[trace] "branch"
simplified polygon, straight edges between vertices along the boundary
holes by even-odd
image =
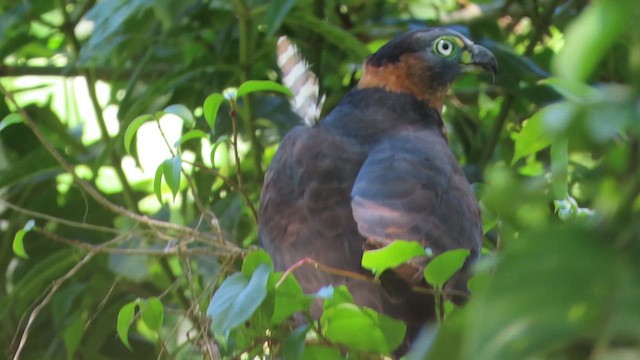
[[[22,350],[23,350],[29,335],[31,326],[32,326],[39,313],[52,299],[54,295],[64,283],[73,276],[85,265],[91,260],[96,253],[94,252],[90,252],[62,277],[54,281],[49,292],[43,300],[34,309],[30,314],[29,319],[23,332],[20,341],[18,348],[13,356],[13,360],[19,360]]]
[[[31,130],[43,146],[50,154],[73,178],[76,183],[90,196],[98,203],[107,209],[117,214],[125,216],[135,221],[153,228],[158,228],[182,234],[207,241],[211,239],[209,235],[201,233],[191,228],[150,218],[146,216],[135,213],[111,202],[107,199],[89,183],[78,176],[75,171],[74,166],[66,160],[54,146],[48,142],[46,138],[35,122],[31,117],[20,105],[16,100],[12,93],[7,90],[1,83],[0,86],[0,92],[6,96],[9,102],[16,108],[16,112],[21,116],[24,122]],[[230,249],[240,249],[235,243],[221,239],[217,239]]]

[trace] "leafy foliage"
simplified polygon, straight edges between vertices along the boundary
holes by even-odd
[[[639,226],[640,200],[640,59],[640,35],[631,22],[640,15],[638,1],[452,1],[192,0],[182,1],[116,0],[34,1],[0,2],[0,186],[0,269],[0,342],[7,358],[204,358],[281,355],[285,358],[319,359],[390,354],[403,338],[404,324],[355,305],[346,288],[326,288],[315,294],[304,294],[292,273],[275,273],[265,252],[257,250],[256,207],[264,173],[284,132],[300,122],[288,108],[289,91],[278,84],[274,61],[277,35],[285,34],[298,44],[320,79],[327,112],[356,83],[363,58],[398,32],[425,25],[451,25],[495,52],[501,71],[495,80],[475,76],[458,79],[445,105],[450,144],[481,199],[485,236],[483,257],[470,284],[472,296],[467,306],[452,310],[446,301],[437,307],[445,321],[410,353],[409,359],[640,358]],[[446,282],[467,257],[460,252],[432,257],[424,275],[443,301]],[[385,249],[365,255],[363,265],[378,274],[416,256],[432,255],[417,249]],[[322,305],[321,320],[300,326],[291,316],[303,318]]]

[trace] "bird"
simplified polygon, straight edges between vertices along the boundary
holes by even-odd
[[[406,32],[392,39],[365,60],[359,81],[322,120],[293,127],[283,138],[266,173],[260,198],[258,233],[261,244],[271,256],[277,271],[285,271],[302,259],[309,258],[324,266],[355,274],[372,275],[360,266],[364,250],[379,248],[399,239],[417,242],[437,255],[451,249],[468,249],[471,253],[463,267],[444,288],[468,294],[466,285],[472,264],[480,255],[483,234],[480,207],[468,181],[450,148],[442,115],[444,101],[452,84],[461,74],[477,69],[491,72],[495,78],[498,68],[496,58],[489,50],[451,29],[433,27]],[[357,305],[369,307],[406,323],[409,343],[426,321],[434,318],[432,296],[411,291],[426,262],[401,269],[387,271],[391,288],[410,289],[397,296],[384,286],[384,276],[380,283],[326,272],[310,266],[297,268],[293,273],[306,293],[314,293],[326,286],[347,285]],[[317,318],[322,307],[317,306],[310,311]]]

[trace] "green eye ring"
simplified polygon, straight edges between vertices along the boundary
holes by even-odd
[[[444,36],[437,39],[434,43],[433,48],[435,53],[439,56],[445,58],[449,58],[455,56],[459,51],[460,47],[459,40],[455,37],[448,36]]]

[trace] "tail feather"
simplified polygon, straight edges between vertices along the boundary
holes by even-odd
[[[277,63],[282,73],[282,83],[291,90],[294,96],[290,101],[292,110],[301,117],[307,126],[312,126],[318,121],[325,98],[325,96],[319,97],[319,83],[317,77],[311,70],[309,65],[301,55],[297,47],[285,35],[278,39]]]

